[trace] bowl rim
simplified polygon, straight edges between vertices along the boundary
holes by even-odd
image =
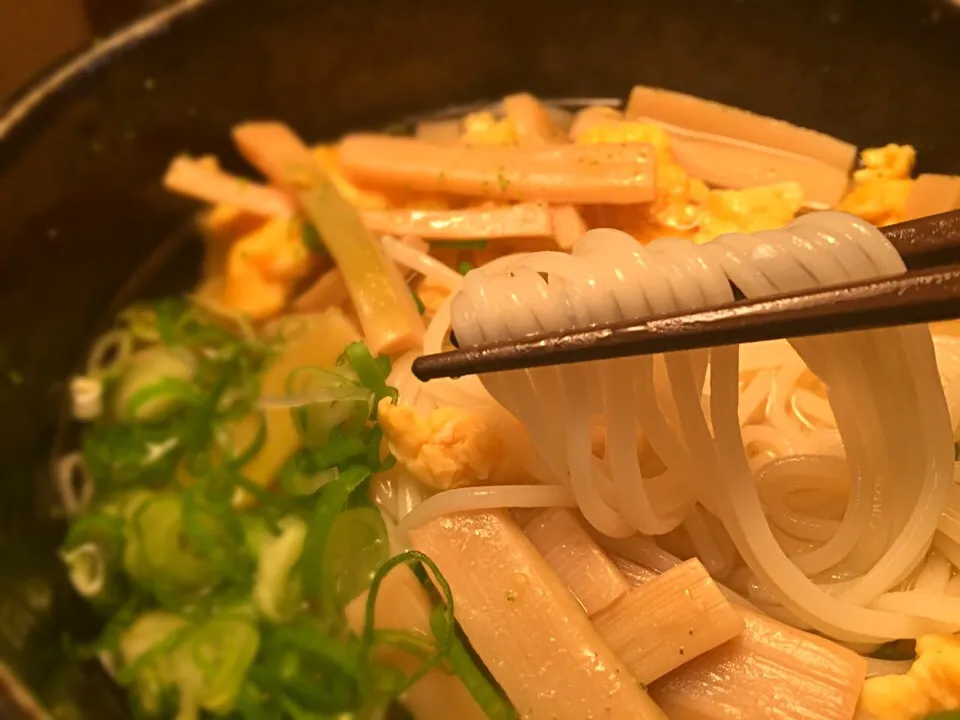
[[[16,130],[44,107],[55,100],[60,94],[89,73],[107,65],[107,61],[143,41],[168,30],[177,22],[199,10],[224,0],[175,0],[172,4],[149,12],[126,24],[104,38],[94,38],[92,43],[72,55],[57,61],[13,94],[8,102],[0,104],[0,145],[11,138]]]

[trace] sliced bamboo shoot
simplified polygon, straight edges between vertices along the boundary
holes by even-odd
[[[436,241],[541,237],[550,237],[553,233],[552,217],[547,207],[541,203],[524,203],[516,205],[455,210],[408,210],[366,211],[362,213],[364,224],[374,233],[398,236],[411,235]]]
[[[572,249],[575,241],[587,231],[587,226],[582,216],[577,208],[571,205],[561,205],[550,208],[553,227],[553,234],[558,246],[566,251]]]
[[[618,557],[613,560],[617,568],[629,581],[635,585],[639,585],[650,581],[656,578],[660,574],[642,565],[623,558]]]
[[[500,201],[540,201],[563,204],[631,204],[651,201],[655,194],[654,174],[655,153],[648,144],[595,145],[557,145],[529,148],[515,146],[471,145],[455,146],[430,144],[411,138],[359,134],[348,136],[340,144],[340,164],[351,180],[367,185],[484,197]]]
[[[402,565],[390,571],[383,580],[377,598],[375,614],[375,627],[382,629],[411,630],[431,636],[429,620],[432,607],[429,597],[409,567]],[[452,716],[460,720],[486,720],[486,715],[457,677],[435,667],[411,688],[401,700],[417,720],[446,720]],[[345,615],[350,628],[359,636],[364,626],[367,591],[346,606]],[[423,661],[396,648],[383,656],[383,660],[399,668],[408,675],[416,671]]]
[[[540,513],[525,525],[525,533],[547,562],[591,616],[607,607],[631,590],[631,585],[623,576],[613,562],[585,530],[576,514],[569,509],[550,509]]]
[[[524,720],[555,720],[560,717],[581,720],[637,720],[666,718],[601,639],[576,601],[506,512],[476,512],[445,516],[410,531],[412,545],[432,558],[452,588],[457,618],[474,648]]]
[[[908,220],[949,211],[960,208],[960,176],[929,174],[920,174],[914,182],[907,200],[904,212],[904,220]]]
[[[670,134],[673,153],[678,163],[692,176],[716,186],[738,189],[794,181],[803,186],[805,203],[816,207],[832,207],[838,204],[848,187],[850,170],[856,158],[856,147],[832,137],[778,120],[680,93],[639,86],[632,90],[626,116],[659,125]]]
[[[338,268],[332,268],[324,273],[311,285],[297,297],[292,306],[295,312],[315,312],[341,305],[349,299],[349,293],[342,274]]]
[[[744,621],[744,632],[738,637],[688,663],[651,685],[650,692],[672,720],[726,720],[730,718],[792,720],[849,720],[853,718],[866,669],[866,659],[826,639],[788,626],[750,611],[738,610]]]
[[[261,382],[261,394],[266,397],[286,396],[287,392],[287,379],[293,370],[303,366],[331,367],[348,344],[360,339],[358,331],[339,308],[330,308],[321,313],[289,315],[264,329],[268,334],[275,333],[285,340],[279,355],[264,373]],[[244,476],[261,487],[268,487],[277,476],[282,466],[299,447],[301,441],[289,410],[285,408],[271,408],[262,410],[263,421],[266,425],[266,441],[258,454],[243,467]],[[261,428],[260,419],[253,413],[230,426],[234,446],[241,449],[251,446]],[[247,507],[253,500],[247,491],[237,488],[233,499],[234,507]]]
[[[282,191],[225,173],[212,164],[186,156],[178,156],[171,162],[162,181],[165,189],[180,194],[201,199],[212,204],[221,204],[262,217],[288,217],[296,211],[292,200]]]
[[[375,353],[396,353],[419,346],[422,342],[424,327],[411,294],[396,266],[385,256],[381,245],[365,227],[358,212],[345,200],[311,150],[287,127],[278,123],[264,122],[241,125],[234,128],[233,137],[242,154],[275,185],[284,189],[294,197],[308,220],[313,224],[341,272],[362,325],[366,342]]]
[[[695,558],[632,590],[593,618],[596,629],[638,680],[647,684],[708,651],[737,636],[743,629],[743,621],[734,608],[723,596],[701,563]]]
[[[528,93],[517,93],[504,98],[502,104],[504,115],[512,122],[517,138],[518,144],[523,147],[534,147],[557,143],[563,140],[563,136],[542,104],[536,97]]]
[[[787,122],[690,95],[651,87],[635,86],[631,92],[625,113],[627,118],[645,117],[689,130],[713,134],[778,149],[820,161],[845,173],[849,173],[857,157],[856,146],[823,133],[797,126]]]

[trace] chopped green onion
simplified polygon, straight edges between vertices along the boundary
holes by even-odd
[[[410,290],[417,308],[418,313],[422,316],[426,313],[426,307],[420,297],[412,287]]]
[[[132,334],[125,329],[113,329],[100,336],[94,344],[88,359],[86,373],[89,377],[100,378],[106,377],[123,367],[133,351],[134,341]]]
[[[486,715],[490,720],[516,720],[516,712],[502,693],[484,674],[474,662],[464,644],[455,634],[447,660],[451,668]],[[442,607],[435,607],[431,613],[430,620],[431,631],[439,638],[446,630]]]
[[[321,571],[328,539],[334,520],[349,496],[370,474],[369,468],[354,465],[343,470],[337,480],[324,486],[320,491],[304,544],[304,548],[299,564],[303,579],[303,586],[306,597],[316,603],[323,586],[323,577]]]
[[[114,412],[118,418],[126,420],[158,419],[181,403],[197,403],[203,400],[191,382],[198,369],[198,362],[193,353],[182,347],[155,346],[132,357],[129,367],[120,379],[114,403]]]
[[[361,342],[355,342],[346,347],[342,358],[346,360],[357,374],[361,384],[374,393],[374,401],[372,413],[372,419],[376,419],[376,408],[382,398],[387,397],[395,403],[398,397],[398,391],[394,388],[387,386],[386,381],[389,372],[389,368],[385,371],[379,360],[375,360],[366,346]]]
[[[281,485],[286,493],[293,496],[309,496],[320,490],[323,486],[339,477],[339,471],[336,467],[316,468],[310,455],[299,454],[292,457],[283,467],[280,474]]]
[[[474,265],[470,262],[465,260],[459,263],[457,267],[458,271],[461,275],[466,275],[470,270],[474,269]]]
[[[311,223],[305,221],[300,224],[301,240],[304,246],[312,253],[318,255],[327,255],[326,249],[317,230]]]
[[[326,609],[331,612],[341,612],[346,605],[368,588],[376,571],[388,557],[388,541],[386,529],[380,511],[367,506],[342,510],[334,519],[329,532],[323,563],[324,574],[323,586],[329,590],[323,594],[325,600],[334,606]]]
[[[296,611],[302,599],[301,581],[294,570],[303,550],[307,529],[306,523],[298,517],[288,516],[280,521],[281,534],[277,537],[266,537],[261,542],[256,580],[253,591],[253,596],[258,608],[263,615],[273,622],[282,622],[289,619]]]
[[[187,637],[178,653],[181,697],[182,703],[184,692],[197,689],[196,699],[201,707],[215,714],[223,714],[232,710],[249,668],[256,657],[260,642],[260,637],[256,627],[249,622],[238,618],[217,618],[207,622]]]
[[[311,447],[323,446],[329,442],[331,432],[341,424],[356,431],[362,428],[371,412],[371,407],[374,399],[370,389],[361,387],[340,373],[320,368],[305,366],[292,371],[287,379],[287,394],[295,398],[303,398],[305,404],[291,408],[295,423],[305,444]]]
[[[460,250],[482,250],[487,248],[488,244],[488,240],[479,239],[475,240],[443,241],[429,242],[431,250],[453,249]]]
[[[128,526],[123,562],[128,575],[136,582],[159,597],[165,597],[171,592],[191,594],[218,584],[222,576],[221,570],[216,563],[205,557],[184,528],[182,500],[175,494],[167,493],[157,495],[143,502],[133,515]],[[206,530],[216,533],[221,531],[210,523],[197,520],[207,526]]]
[[[419,668],[407,678],[398,695],[414,685],[432,669],[449,657],[455,639],[454,628],[454,615],[452,590],[435,563],[421,552],[411,550],[397,555],[387,561],[378,569],[371,582],[366,601],[364,625],[361,635],[361,658],[366,669],[364,680],[370,682],[370,664],[376,637],[374,625],[376,602],[380,587],[387,574],[394,568],[400,565],[422,565],[426,566],[437,585],[442,598],[443,608],[438,634],[434,631],[437,644],[435,652],[423,662]]]
[[[86,598],[96,598],[102,595],[106,586],[107,576],[106,562],[104,558],[102,549],[94,543],[86,543],[74,549],[62,552],[61,556],[67,567],[71,583],[80,595]]]
[[[335,368],[301,367],[287,374],[287,398],[270,398],[260,392],[262,373],[277,353],[248,326],[178,299],[132,309],[120,321],[134,343],[133,352],[101,382],[106,410],[84,429],[81,460],[95,489],[71,525],[61,551],[75,586],[109,614],[103,632],[87,653],[114,658],[119,682],[130,686],[130,698],[144,714],[187,719],[209,713],[253,720],[353,718],[375,720],[423,673],[449,655],[453,624],[452,611],[443,610],[434,638],[419,633],[378,630],[359,638],[348,633],[342,609],[368,586],[375,596],[377,579],[398,562],[429,563],[414,553],[387,563],[387,531],[368,491],[371,474],[389,468],[396,459],[380,456],[384,433],[375,420],[377,401],[398,396],[388,384],[390,356],[374,356],[363,343],[347,345]],[[273,450],[274,417],[288,418],[274,410],[288,407],[300,432],[269,475],[279,480],[273,488],[259,484],[258,459]],[[412,675],[377,658],[380,646],[402,648],[425,665]],[[232,504],[241,488],[255,500],[239,510]]]

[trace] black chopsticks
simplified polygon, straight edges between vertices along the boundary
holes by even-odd
[[[902,275],[750,301],[739,301],[712,308],[568,331],[536,335],[525,339],[420,357],[413,363],[413,373],[422,380],[675,351],[793,337],[798,337],[943,320],[960,316],[960,263],[960,248],[960,211],[954,211],[881,228],[912,270]]]

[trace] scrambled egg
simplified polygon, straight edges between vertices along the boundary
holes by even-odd
[[[903,218],[906,203],[912,188],[911,175],[917,153],[912,146],[889,144],[884,147],[864,150],[860,155],[862,168],[853,173],[853,186],[840,203],[839,209],[859,216],[877,226],[900,222]]]
[[[643,225],[652,223],[659,226],[676,230],[686,230],[696,225],[699,218],[699,204],[707,193],[706,185],[701,181],[690,177],[676,161],[672,153],[669,136],[663,129],[651,124],[636,122],[622,121],[599,124],[586,130],[577,136],[576,142],[580,144],[643,143],[652,145],[656,153],[656,197],[652,204],[632,208],[633,212],[638,215],[636,224],[630,229],[641,229]]]
[[[605,208],[596,220],[600,224],[610,224],[629,232],[643,243],[665,234],[687,236],[697,242],[709,241],[720,234],[730,232],[749,232],[780,227],[791,221],[803,205],[803,193],[797,183],[781,183],[738,190],[709,190],[703,182],[689,176],[674,158],[668,133],[655,125],[637,122],[602,122],[577,135],[578,143],[650,143],[656,151],[656,199],[649,205]]]
[[[282,310],[294,283],[306,274],[313,260],[311,254],[302,241],[299,223],[287,218],[275,218],[248,234],[235,241],[230,248],[227,256],[221,302],[228,307],[258,319],[266,318]]]
[[[917,720],[929,713],[941,710],[960,708],[960,637],[952,635],[926,635],[916,641],[917,657],[907,675],[879,676],[866,680],[861,692],[860,703],[863,710],[880,720]]]
[[[411,407],[393,404],[384,399],[378,407],[378,418],[388,446],[400,465],[423,483],[440,491],[463,486],[513,481],[516,476],[509,466],[499,432],[484,419],[454,407],[440,407],[426,418]]]
[[[779,183],[736,190],[713,190],[708,193],[703,207],[698,231],[694,238],[698,242],[706,242],[724,233],[737,232],[749,233],[781,227],[793,220],[803,204],[803,191],[800,185],[794,182]]]
[[[467,145],[511,145],[517,143],[517,134],[512,122],[506,118],[498,120],[491,112],[483,111],[469,114],[464,118],[462,140]]]
[[[340,194],[352,205],[359,210],[384,210],[392,207],[394,203],[390,196],[382,192],[368,189],[361,188],[346,179],[340,169],[336,146],[322,145],[313,149],[314,156]]]
[[[223,279],[212,286],[213,299],[231,309],[257,319],[268,318],[283,310],[295,283],[306,275],[315,264],[315,258],[303,242],[299,220],[284,218],[265,219],[226,205],[213,207],[200,222],[207,241],[204,275]],[[439,210],[450,209],[450,201],[442,196],[423,193],[387,193],[360,187],[348,180],[341,172],[335,146],[325,145],[314,148],[314,155],[342,196],[359,210],[384,210],[402,208],[433,209]]]

